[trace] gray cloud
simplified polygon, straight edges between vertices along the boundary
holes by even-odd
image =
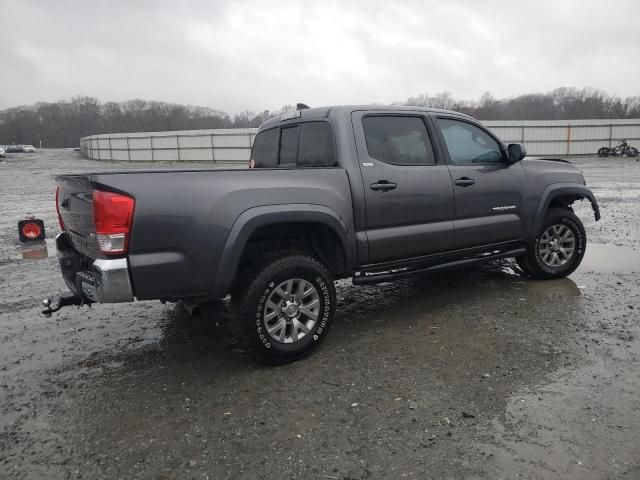
[[[0,32],[0,109],[41,100],[52,101],[80,94],[96,96],[104,101],[142,98],[214,107],[230,112],[271,109],[300,101],[313,105],[345,103],[386,103],[427,92],[450,91],[456,98],[477,98],[486,90],[499,97],[549,90],[558,86],[594,86],[622,96],[639,94],[636,80],[640,72],[640,29],[624,27],[640,16],[639,1],[564,1],[540,0],[534,2],[482,1],[306,1],[94,1],[58,1],[0,0],[3,22]],[[608,29],[618,21],[621,28]]]

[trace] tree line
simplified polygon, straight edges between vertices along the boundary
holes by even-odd
[[[94,97],[78,96],[68,101],[59,101],[54,103],[40,102],[33,105],[16,107],[0,111],[0,144],[31,144],[46,147],[77,147],[81,137],[103,133],[119,133],[224,128],[257,127],[265,119],[272,115],[269,111],[257,114],[253,112],[242,112],[232,116],[213,108],[189,106],[156,101],[135,100],[102,103]]]
[[[32,144],[45,147],[77,147],[81,137],[94,134],[222,128],[258,127],[265,119],[295,108],[289,104],[276,111],[265,111],[258,113],[247,111],[232,115],[212,108],[189,106],[156,101],[134,100],[123,102],[102,102],[92,97],[78,96],[70,100],[51,103],[41,102],[28,106],[21,106],[0,111],[0,144]],[[441,108],[463,112],[481,120],[533,120],[623,118],[640,118],[640,96],[621,98],[593,88],[580,89],[563,87],[544,94],[527,94],[508,99],[497,99],[487,92],[477,100],[456,100],[446,91],[434,95],[422,94],[396,104]]]
[[[640,96],[635,96],[624,98],[609,95],[602,90],[591,88],[580,89],[571,87],[562,87],[543,94],[527,94],[508,99],[499,100],[494,97],[489,92],[485,92],[477,101],[456,100],[447,92],[438,93],[432,96],[425,94],[410,98],[403,104],[414,106],[424,106],[459,111],[481,120],[555,120],[640,118]]]

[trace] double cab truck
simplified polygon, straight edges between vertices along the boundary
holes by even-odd
[[[44,302],[48,314],[67,304],[127,302],[153,299],[183,303],[192,309],[229,296],[233,314],[228,327],[234,338],[253,356],[268,363],[286,363],[310,354],[329,333],[336,307],[335,280],[349,277],[355,285],[380,283],[419,273],[428,273],[513,256],[525,275],[541,280],[568,276],[581,264],[587,241],[584,226],[571,208],[574,201],[588,199],[598,221],[599,207],[579,168],[564,160],[527,158],[522,144],[504,145],[493,133],[469,116],[445,110],[392,106],[337,106],[320,108],[303,108],[269,119],[260,126],[251,151],[250,169],[149,170],[57,176],[56,204],[62,231],[56,241],[62,275],[71,293]]]

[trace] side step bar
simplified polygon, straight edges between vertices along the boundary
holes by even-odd
[[[370,285],[394,280],[407,277],[416,274],[422,274],[435,273],[453,269],[474,264],[502,258],[515,257],[526,253],[526,249],[523,247],[502,251],[493,251],[471,257],[434,265],[412,268],[403,268],[395,270],[374,273],[360,272],[352,277],[352,283],[355,285]]]

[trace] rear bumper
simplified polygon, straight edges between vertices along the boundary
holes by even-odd
[[[129,272],[127,258],[101,259],[93,260],[79,253],[74,247],[67,233],[63,232],[56,237],[56,246],[62,274],[66,284],[73,293],[84,301],[102,303],[112,303],[129,302],[134,300]]]

